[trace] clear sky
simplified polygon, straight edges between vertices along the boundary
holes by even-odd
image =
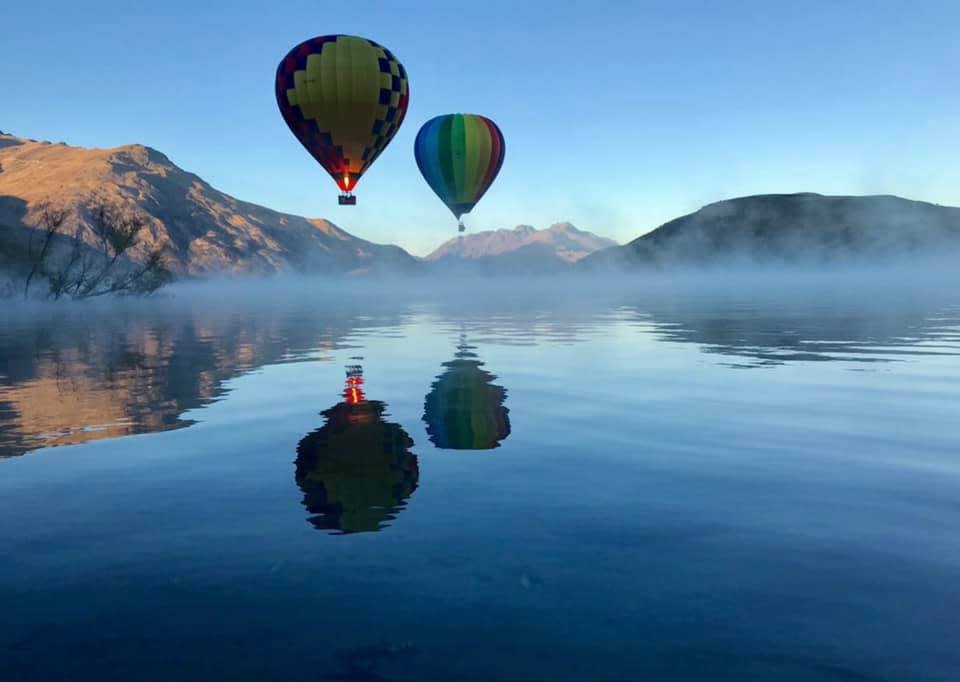
[[[786,2],[782,1],[544,2],[539,0],[271,1],[57,2],[8,0],[0,11],[0,130],[88,147],[140,142],[163,151],[176,163],[236,197],[290,213],[327,217],[359,237],[399,244],[420,255],[456,233],[454,219],[421,179],[411,150],[418,127],[433,115],[458,111],[485,114],[498,122],[506,137],[506,160],[496,183],[466,221],[471,230],[568,221],[623,242],[706,203],[732,196],[765,192],[888,193],[953,205],[960,204],[960,6],[956,0]],[[277,63],[295,43],[327,33],[358,34],[386,45],[404,63],[410,76],[411,104],[403,128],[358,186],[358,207],[337,207],[335,185],[287,130],[276,108],[272,86]]]

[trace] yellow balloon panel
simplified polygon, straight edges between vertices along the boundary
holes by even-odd
[[[364,39],[350,36],[339,36],[335,39],[322,43],[318,51],[307,56],[304,68],[293,72],[293,87],[286,92],[289,105],[298,108],[302,117],[315,122],[320,134],[329,134],[332,145],[339,148],[340,168],[327,168],[331,173],[346,172],[358,177],[383,149],[398,127],[406,107],[408,85],[405,74],[396,59],[383,48]]]

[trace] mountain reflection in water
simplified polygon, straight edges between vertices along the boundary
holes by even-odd
[[[87,310],[59,311],[0,321],[0,457],[23,454],[38,448],[79,443],[111,437],[187,428],[194,422],[181,416],[186,412],[223,398],[225,382],[266,365],[323,358],[343,345],[349,335],[376,325],[396,326],[398,316],[373,310],[360,319],[353,310],[328,310],[321,317],[295,304],[274,306],[203,303],[175,306],[159,301],[137,306]]]
[[[303,505],[311,515],[308,521],[318,529],[340,531],[344,533],[377,531],[385,527],[395,516],[416,489],[419,476],[418,459],[409,449],[415,444],[400,425],[384,420],[386,404],[364,397],[362,368],[349,367],[342,401],[321,413],[326,420],[323,426],[304,437],[297,446],[296,482],[304,494]]]
[[[841,361],[867,363],[895,361],[901,357],[931,354],[955,354],[960,337],[960,312],[955,305],[938,309],[935,304],[920,302],[910,305],[893,305],[882,311],[866,306],[830,305],[829,301],[814,301],[795,307],[729,301],[708,307],[689,301],[680,301],[672,305],[628,307],[636,320],[650,324],[653,332],[661,341],[699,344],[704,352],[732,358],[727,364],[738,367],[758,367],[798,362]]]
[[[430,392],[425,399],[423,420],[431,442],[438,448],[461,450],[484,450],[496,448],[510,433],[509,411],[504,405],[507,393],[503,387],[492,383],[496,377],[482,368],[484,363],[479,360],[474,347],[467,344],[465,338],[461,337],[455,359],[444,363],[445,370],[433,383]]]
[[[507,347],[584,344],[625,326],[661,344],[695,344],[704,353],[720,356],[720,364],[736,367],[762,367],[799,362],[841,361],[867,365],[900,360],[911,356],[956,354],[960,345],[960,310],[954,301],[931,298],[887,300],[882,308],[864,305],[860,299],[781,301],[752,294],[738,298],[703,294],[617,298],[575,306],[550,306],[540,301],[516,302],[502,311],[435,305],[428,309],[407,302],[375,301],[326,307],[321,313],[291,297],[266,304],[214,301],[173,305],[163,302],[80,310],[57,309],[41,314],[0,318],[0,458],[23,454],[39,448],[183,428],[194,424],[193,411],[225,397],[230,380],[270,364],[330,359],[335,352],[367,334],[399,333],[418,316],[426,323],[461,330],[477,344]],[[455,449],[495,448],[511,432],[505,393],[475,355],[475,347],[464,343],[433,384],[424,402],[423,418],[429,438],[437,447]]]

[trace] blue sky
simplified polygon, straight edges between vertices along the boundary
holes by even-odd
[[[13,2],[0,13],[0,129],[24,136],[98,147],[140,142],[159,149],[180,165],[234,196],[292,213],[327,217],[361,238],[397,243],[421,255],[455,233],[455,221],[421,179],[411,151],[418,127],[433,115],[457,111],[485,114],[499,123],[507,142],[506,161],[497,182],[465,222],[471,230],[568,221],[623,242],[708,202],[739,195],[768,192],[888,193],[953,205],[960,205],[960,2],[952,1],[708,2],[379,1],[183,2]],[[304,39],[327,33],[361,34],[388,46],[406,66],[410,77],[411,104],[404,126],[358,187],[358,207],[337,207],[335,186],[287,130],[276,109],[272,86],[276,65],[290,47]]]

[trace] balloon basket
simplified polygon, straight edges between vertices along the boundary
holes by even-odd
[[[349,194],[341,194],[338,198],[339,205],[344,206],[352,206],[356,205],[357,201],[356,196]]]
[[[465,227],[463,223],[464,222],[459,222],[458,227],[458,232],[462,233],[465,231]]]

